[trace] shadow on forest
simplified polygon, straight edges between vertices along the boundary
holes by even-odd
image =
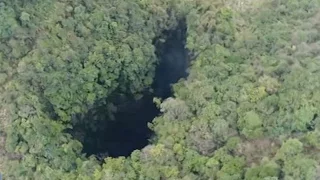
[[[131,152],[137,149],[141,149],[147,145],[153,134],[153,132],[149,129],[147,124],[152,121],[155,117],[159,115],[160,111],[153,102],[153,97],[159,97],[163,99],[172,96],[171,88],[171,84],[177,82],[178,80],[187,76],[187,72],[186,71],[189,64],[188,53],[185,48],[186,34],[186,27],[185,22],[181,22],[177,29],[163,32],[165,42],[161,42],[160,38],[154,39],[154,44],[156,47],[156,54],[160,62],[156,69],[156,73],[152,87],[154,93],[146,92],[140,100],[132,100],[121,105],[122,106],[114,115],[114,120],[110,120],[110,114],[106,111],[109,107],[105,104],[101,104],[92,109],[85,115],[75,116],[77,122],[81,117],[82,121],[81,125],[75,125],[71,134],[83,143],[83,152],[88,155],[109,156],[113,157],[124,156],[129,156]],[[83,122],[84,121],[90,121],[95,119],[98,125],[97,127],[90,128],[90,122]]]

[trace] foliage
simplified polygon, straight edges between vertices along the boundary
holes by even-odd
[[[320,95],[320,51],[319,0],[277,0],[253,2],[239,0],[239,6],[228,0],[174,0],[116,0],[85,0],[67,1],[61,0],[45,1],[5,0],[0,3],[0,88],[1,112],[8,110],[5,118],[0,118],[0,155],[6,157],[0,159],[0,168],[6,179],[120,179],[154,179],[183,180],[218,179],[226,180],[251,179],[271,180],[280,179],[319,179]],[[153,41],[157,38],[163,38],[166,31],[174,29],[184,20],[187,27],[186,47],[192,60],[188,78],[173,85],[174,96],[162,101],[155,99],[162,113],[149,126],[156,133],[149,146],[133,152],[130,157],[106,158],[101,165],[94,156],[88,158],[82,152],[82,144],[69,134],[67,130],[82,122],[93,129],[100,125],[93,119],[74,119],[76,114],[86,113],[92,106],[104,104],[111,117],[120,98],[139,97],[145,91],[150,89],[158,62]]]

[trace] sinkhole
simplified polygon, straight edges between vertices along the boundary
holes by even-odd
[[[85,122],[75,125],[71,134],[83,144],[83,152],[89,156],[94,154],[98,157],[104,158],[108,156],[112,157],[129,156],[134,150],[141,149],[150,143],[153,133],[148,127],[148,123],[152,121],[155,117],[159,115],[160,111],[153,102],[153,97],[158,97],[164,99],[169,97],[172,95],[171,84],[176,83],[178,80],[187,76],[187,67],[189,66],[188,53],[185,48],[186,34],[186,25],[182,22],[176,29],[163,32],[165,41],[161,41],[159,37],[153,41],[156,48],[156,54],[159,60],[152,87],[153,92],[146,92],[140,100],[132,100],[124,104],[121,109],[113,114],[113,120],[104,120],[110,118],[110,113],[106,112],[106,108],[107,104],[96,105],[94,109],[90,109],[88,113],[83,115],[77,115],[83,117],[76,117],[78,122],[81,119],[92,119],[94,116],[98,121],[98,126],[90,128],[90,124]]]

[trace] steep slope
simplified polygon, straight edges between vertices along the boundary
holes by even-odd
[[[320,68],[319,55],[320,51],[319,0],[292,0],[240,1],[236,3],[221,0],[157,1],[80,1],[68,2],[62,1],[6,1],[0,5],[1,23],[0,69],[1,97],[3,106],[11,113],[10,121],[1,121],[1,128],[10,123],[1,134],[6,139],[5,166],[1,166],[7,179],[107,179],[118,180],[155,179],[186,180],[219,179],[226,180],[249,179],[273,180],[280,179],[320,179],[319,167],[320,81],[318,77]],[[187,33],[186,47],[192,60],[188,78],[175,84],[173,97],[163,100],[155,99],[162,113],[149,125],[155,135],[150,144],[141,150],[136,150],[129,157],[107,158],[101,164],[94,156],[88,157],[81,153],[82,144],[65,131],[72,127],[71,118],[75,113],[85,113],[95,103],[105,98],[112,117],[113,101],[108,101],[110,97],[137,97],[152,84],[157,61],[153,39],[161,36],[161,32],[176,28],[180,19],[186,19]]]

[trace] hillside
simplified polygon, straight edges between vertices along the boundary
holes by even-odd
[[[315,180],[320,178],[320,78],[320,0],[265,0],[261,1],[197,0],[80,0],[71,1],[59,0],[2,0],[0,6],[0,170],[4,178],[12,180],[26,179],[53,180],[57,179],[104,180],[241,180],[294,180],[298,179]]]

